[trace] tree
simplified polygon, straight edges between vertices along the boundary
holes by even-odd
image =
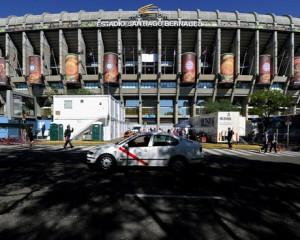
[[[271,115],[277,114],[275,113],[279,111],[284,111],[292,104],[292,100],[291,96],[285,94],[278,90],[271,90],[263,89],[265,90],[260,90],[255,92],[252,96],[250,104],[253,108],[252,110],[253,114],[257,115],[262,118],[265,129],[269,127],[270,119]]]
[[[230,100],[224,99],[222,100],[221,100],[214,102],[211,101],[204,104],[206,114],[207,113],[212,113],[220,111],[240,111],[239,106],[237,105],[233,105]]]

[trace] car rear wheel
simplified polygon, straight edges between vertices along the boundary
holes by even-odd
[[[176,173],[182,173],[186,171],[188,167],[188,165],[185,159],[177,158],[171,160],[169,166],[172,171]]]
[[[111,171],[115,166],[115,160],[112,156],[108,155],[102,155],[104,156],[100,156],[100,157],[97,162],[98,162],[98,167],[99,165],[100,170],[107,172]]]

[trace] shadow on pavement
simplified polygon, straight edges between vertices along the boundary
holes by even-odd
[[[300,239],[300,165],[217,157],[205,160],[187,175],[178,177],[165,170],[152,170],[142,171],[135,169],[119,170],[110,175],[91,171],[84,165],[85,152],[75,148],[74,151],[45,151],[11,150],[9,155],[1,156],[0,165],[0,239],[102,239],[290,239]]]

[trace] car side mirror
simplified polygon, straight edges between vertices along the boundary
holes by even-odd
[[[129,145],[127,143],[122,146],[127,150],[129,149]]]

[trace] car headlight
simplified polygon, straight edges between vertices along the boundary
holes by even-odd
[[[96,153],[93,151],[88,151],[87,155],[94,155]]]

